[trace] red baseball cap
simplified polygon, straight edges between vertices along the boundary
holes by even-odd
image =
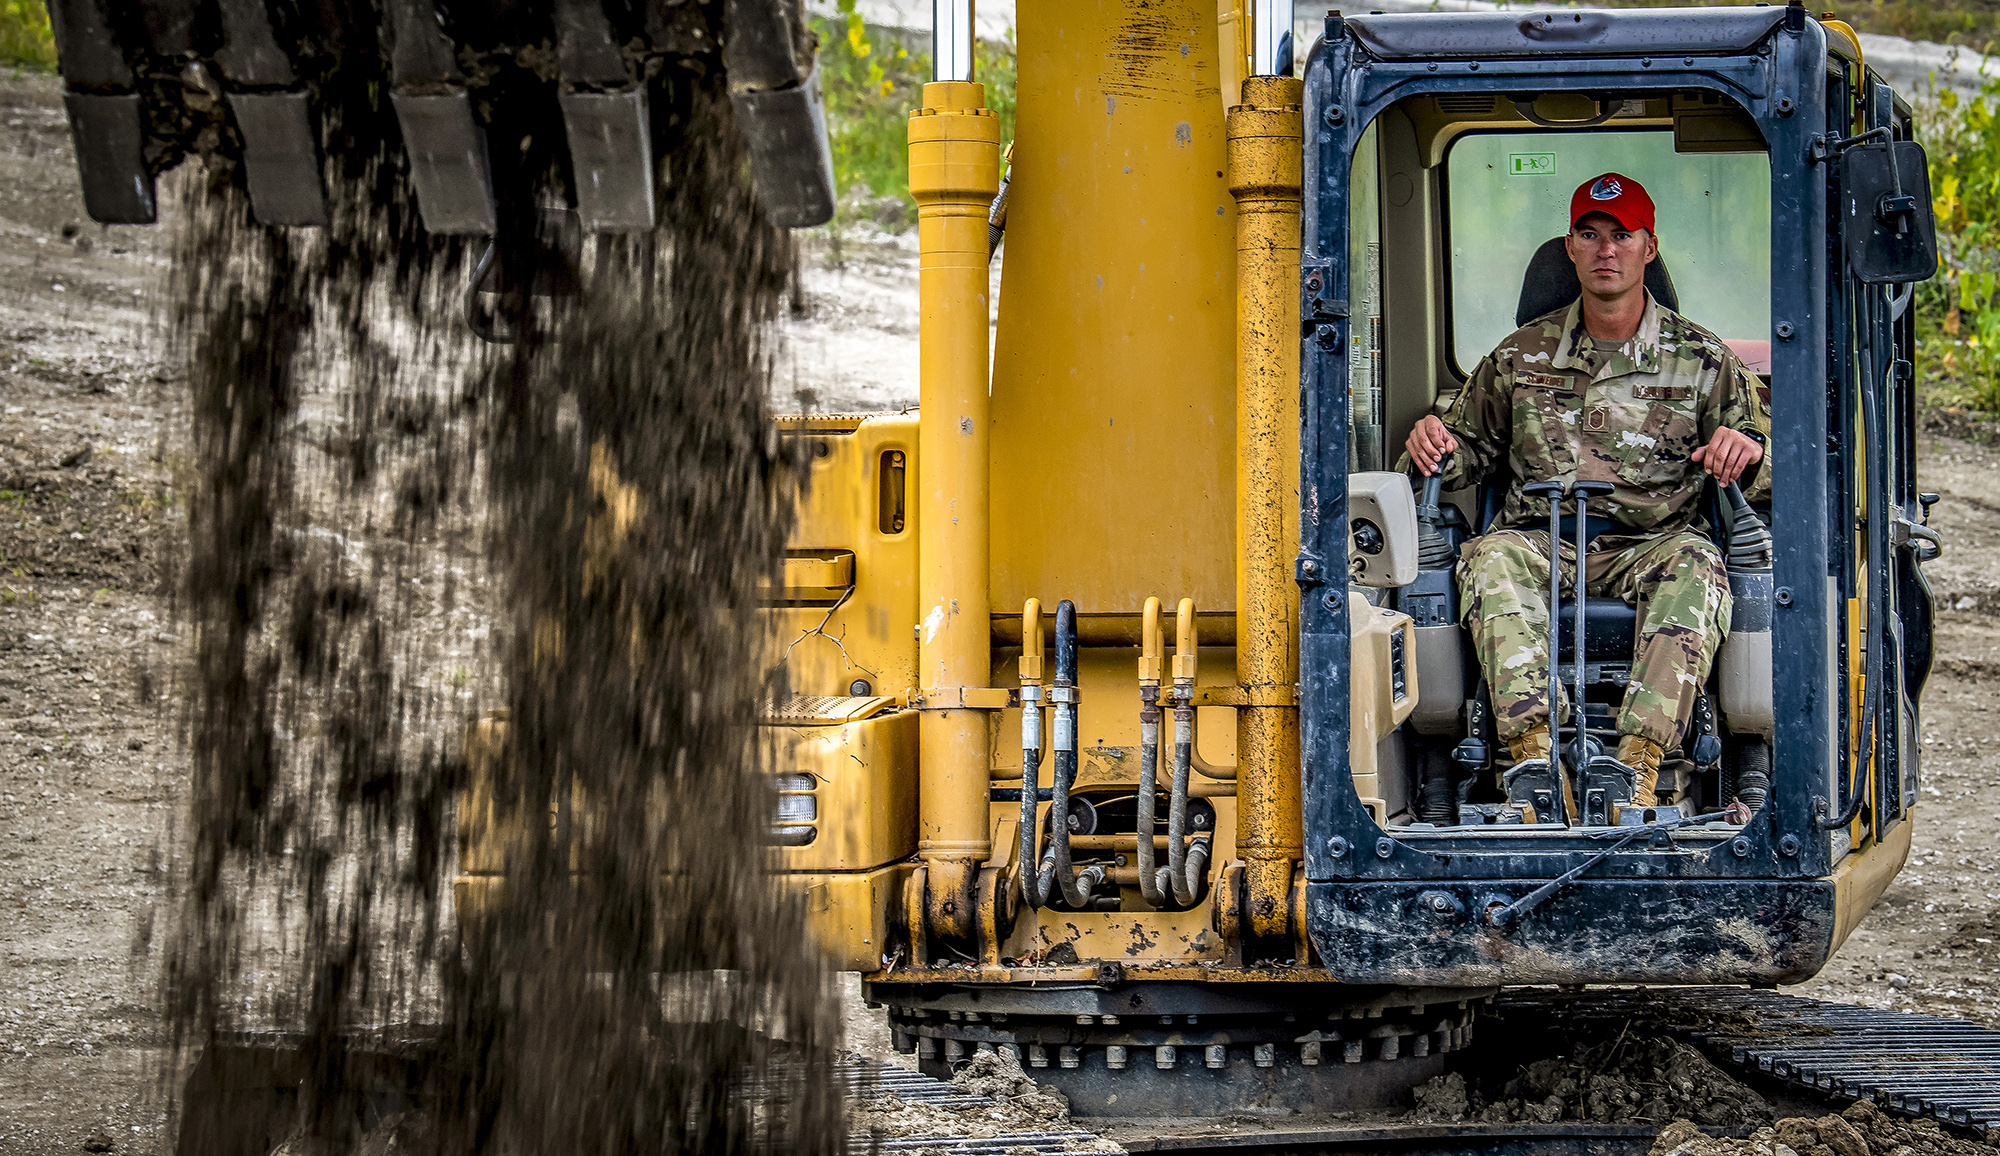
[[[1615,172],[1607,172],[1584,182],[1573,193],[1570,210],[1572,229],[1584,216],[1594,213],[1605,213],[1629,230],[1643,229],[1655,233],[1655,205],[1639,181]]]

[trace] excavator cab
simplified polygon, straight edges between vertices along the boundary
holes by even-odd
[[[1911,284],[1933,272],[1926,179],[1907,104],[1866,68],[1851,32],[1792,8],[1464,15],[1449,30],[1418,15],[1332,18],[1307,67],[1302,476],[1320,508],[1306,510],[1300,559],[1319,562],[1300,602],[1310,919],[1315,944],[1357,978],[1412,983],[1476,976],[1499,982],[1780,981],[1813,971],[1901,862],[1915,789],[1915,708],[1929,662],[1930,601],[1917,563],[1936,550],[1914,485]],[[1557,241],[1576,182],[1612,169],[1638,178],[1657,199],[1661,257],[1646,270],[1651,295],[1719,334],[1757,376],[1773,415],[1768,503],[1708,487],[1702,524],[1727,561],[1735,614],[1682,745],[1662,766],[1659,808],[1618,807],[1580,765],[1567,768],[1579,813],[1552,825],[1547,788],[1529,805],[1503,788],[1507,762],[1463,627],[1452,568],[1464,540],[1493,526],[1506,477],[1460,493],[1382,500],[1383,474],[1413,423],[1516,327],[1574,300],[1579,288]],[[1352,665],[1347,616],[1329,610],[1359,583],[1371,603],[1411,616],[1417,707],[1376,752],[1381,797],[1364,800],[1334,768],[1353,756],[1340,671]],[[1632,658],[1634,610],[1616,598],[1565,598],[1557,624],[1559,677],[1583,693],[1585,729],[1607,748]],[[1876,246],[1903,254],[1878,267]]]

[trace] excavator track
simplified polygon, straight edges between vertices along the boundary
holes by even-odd
[[[1775,1080],[1793,1089],[1848,1100],[1868,1100],[1889,1112],[1980,1130],[2000,1124],[2000,1032],[1966,1021],[1828,1002],[1751,988],[1692,988],[1589,992],[1574,994],[1515,990],[1497,1001],[1502,1014],[1556,1016],[1582,1027],[1594,1019],[1639,1022],[1686,1039],[1734,1071]]]
[[[1453,1058],[1467,1072],[1520,1063],[1520,1039],[1532,1028],[1582,1043],[1631,1033],[1666,1035],[1687,1041],[1750,1084],[1813,1115],[1864,1098],[1891,1115],[1929,1118],[1975,1136],[2000,1123],[2000,1032],[1966,1021],[1868,1008],[1740,987],[1587,990],[1515,989],[1495,997],[1487,1042]],[[1125,1152],[1272,1156],[1278,1153],[1515,1153],[1529,1156],[1644,1154],[1663,1124],[1575,1122],[1443,1123],[1377,1111],[1348,1118],[1107,1119],[1040,1130],[1011,1130],[989,1122],[997,1101],[970,1088],[869,1058],[847,1056],[831,1072],[853,1106],[890,1099],[958,1114],[966,1128],[850,1136],[850,1149],[857,1152],[1060,1153],[1115,1144]],[[282,1135],[310,1066],[297,1051],[301,1037],[272,1034],[236,1037],[204,1061],[188,1088],[189,1101],[227,1110],[233,1134],[260,1120],[229,1152],[262,1153]],[[343,1049],[350,1087],[379,1114],[432,1104],[433,1069],[445,1058],[437,1031],[417,1028],[371,1033]],[[747,1080],[737,1094],[781,1109],[786,1083],[782,1069],[770,1081]],[[1713,1136],[1745,1135],[1747,1129],[1708,1128]]]

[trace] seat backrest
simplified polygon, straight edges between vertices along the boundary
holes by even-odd
[[[1559,236],[1542,244],[1533,256],[1526,270],[1515,317],[1517,326],[1524,326],[1531,320],[1567,306],[1581,295],[1581,286],[1574,267],[1565,250],[1563,237]],[[1646,266],[1644,277],[1645,287],[1657,302],[1671,310],[1679,311],[1678,297],[1662,255]]]

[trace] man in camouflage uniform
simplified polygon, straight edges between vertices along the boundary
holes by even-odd
[[[1503,512],[1490,533],[1466,543],[1457,569],[1464,616],[1488,684],[1499,733],[1516,762],[1551,755],[1548,685],[1548,505],[1524,495],[1523,486],[1547,479],[1609,481],[1613,492],[1589,499],[1584,589],[1590,594],[1619,597],[1639,611],[1632,675],[1619,713],[1617,758],[1637,771],[1636,805],[1653,805],[1661,755],[1678,745],[1731,617],[1729,584],[1718,549],[1696,529],[1703,470],[1724,484],[1742,477],[1753,501],[1770,486],[1761,463],[1770,417],[1754,378],[1720,339],[1653,300],[1643,287],[1643,269],[1657,254],[1653,203],[1636,180],[1609,172],[1580,185],[1573,196],[1566,248],[1583,289],[1579,300],[1516,331],[1482,361],[1462,390],[1439,399],[1434,414],[1422,418],[1406,443],[1411,457],[1428,476],[1447,452],[1458,451],[1445,475],[1448,488],[1478,483],[1504,461],[1513,477]],[[1572,530],[1561,545],[1562,583],[1569,593],[1576,587]]]

